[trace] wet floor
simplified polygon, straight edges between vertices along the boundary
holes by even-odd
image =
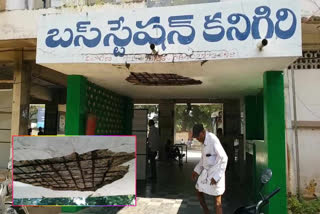
[[[116,214],[133,214],[178,214],[183,213],[188,214],[203,213],[195,194],[195,184],[191,179],[191,174],[201,155],[199,151],[188,151],[188,163],[184,163],[182,167],[179,167],[178,162],[170,163],[159,161],[157,161],[157,180],[148,180],[144,182],[140,181],[137,184],[137,206],[120,208],[116,207],[109,207],[89,208],[79,211],[78,214]],[[239,206],[246,204],[247,197],[243,189],[245,185],[240,183],[240,179],[232,169],[229,169],[226,174],[226,191],[223,197],[223,210],[224,214],[232,214],[235,209]],[[211,213],[214,213],[214,201],[212,196],[206,196],[206,200]]]

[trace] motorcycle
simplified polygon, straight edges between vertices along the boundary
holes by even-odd
[[[262,214],[264,213],[260,213],[262,209],[265,205],[269,204],[269,200],[274,196],[280,191],[280,188],[276,188],[273,192],[272,191],[269,195],[265,196],[262,195],[261,191],[263,188],[263,186],[269,182],[272,176],[272,172],[271,169],[266,169],[262,174],[260,179],[261,185],[259,193],[259,195],[261,199],[255,204],[254,204],[247,206],[240,207],[234,211],[234,214]]]
[[[4,182],[0,183],[0,213],[5,214],[29,214],[29,213],[26,207],[16,207],[12,206],[12,197],[11,199],[12,189],[11,180],[7,178]]]

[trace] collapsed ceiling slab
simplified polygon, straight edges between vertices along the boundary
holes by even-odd
[[[18,181],[36,186],[40,186],[54,190],[67,190],[90,191],[95,191],[103,186],[111,183],[124,177],[127,172],[130,167],[121,165],[135,158],[135,153],[130,153],[122,152],[116,153],[107,149],[102,150],[96,150],[81,154],[75,153],[61,157],[46,159],[14,161],[13,168],[14,181]]]

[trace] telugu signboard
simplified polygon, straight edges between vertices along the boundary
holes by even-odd
[[[236,1],[178,6],[136,9],[112,9],[103,13],[97,12],[57,14],[42,16],[38,27],[37,50],[37,63],[136,63],[193,61],[223,59],[228,59],[262,57],[284,57],[301,55],[301,33],[300,10],[298,2],[285,0],[279,1],[275,0],[261,1]],[[268,39],[268,44],[261,52],[256,46],[264,39]]]

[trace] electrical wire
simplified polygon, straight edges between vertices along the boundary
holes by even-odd
[[[302,105],[314,116],[319,119],[320,119],[320,115],[319,115],[307,106],[297,94],[296,96],[297,98]]]

